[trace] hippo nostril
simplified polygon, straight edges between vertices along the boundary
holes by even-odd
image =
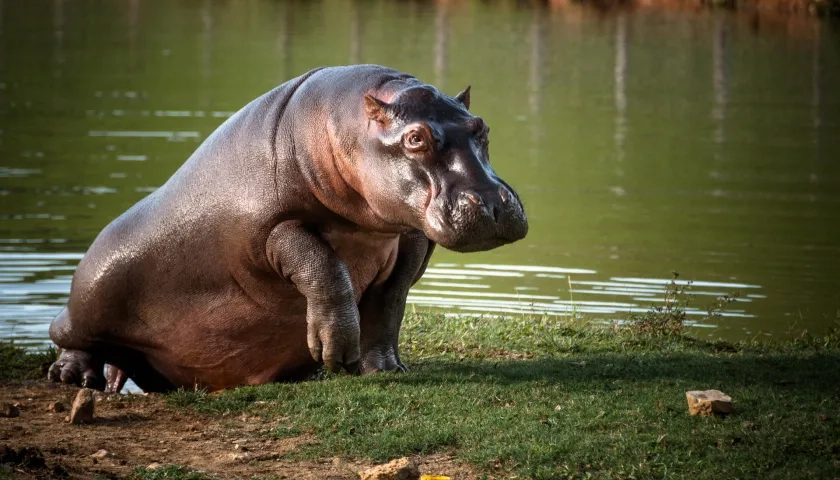
[[[463,192],[460,194],[472,203],[477,206],[481,206],[483,203],[480,197],[477,195],[471,192]]]
[[[494,220],[498,224],[502,209],[499,204],[494,204],[492,210]]]
[[[500,186],[498,190],[498,192],[502,202],[506,204],[509,200],[509,193],[505,187],[501,186]]]

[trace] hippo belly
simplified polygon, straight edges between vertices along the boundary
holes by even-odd
[[[306,299],[288,283],[276,278],[272,280],[261,273],[244,278],[237,276],[221,291],[206,292],[187,298],[174,310],[171,302],[145,307],[141,317],[154,318],[154,322],[141,322],[156,326],[144,339],[130,339],[133,344],[153,343],[154,347],[144,351],[150,364],[174,385],[196,385],[214,390],[245,384],[261,384],[279,379],[305,375],[318,367],[306,346]],[[323,234],[325,240],[347,265],[357,304],[369,286],[381,283],[391,272],[398,250],[398,237],[394,235],[371,237],[352,231],[334,230]],[[201,339],[201,343],[191,341],[175,343],[160,340],[171,338]],[[169,320],[160,321],[167,315]]]
[[[142,349],[150,365],[174,385],[183,386],[192,385],[213,390],[242,385],[267,383],[282,378],[300,376],[314,370],[318,365],[312,358],[306,346],[305,298],[285,299],[269,306],[255,304],[244,291],[224,295],[225,304],[211,310],[183,311],[180,317],[153,323],[157,326],[167,325],[148,332],[149,348]],[[144,345],[144,340],[132,339],[132,345]],[[171,338],[186,339],[180,343],[166,340]]]

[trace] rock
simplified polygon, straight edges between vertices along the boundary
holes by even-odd
[[[112,456],[111,452],[110,452],[106,449],[100,449],[95,453],[90,455],[91,458],[99,459],[103,459]]]
[[[71,410],[70,417],[70,423],[75,424],[92,423],[94,419],[94,410],[95,400],[94,395],[95,391],[87,388],[82,388],[78,393],[74,400]]]
[[[161,467],[161,464],[157,462],[153,462],[146,467],[147,470],[156,470]]]
[[[20,416],[20,411],[18,407],[14,405],[9,403],[3,402],[0,406],[0,417],[12,418]]]
[[[245,463],[249,462],[252,458],[251,454],[247,452],[243,452],[245,453],[234,453],[230,455],[230,458],[234,461]]]
[[[416,464],[410,459],[404,457],[390,462],[386,464],[380,465],[359,473],[361,480],[419,480],[420,476],[420,472]]]
[[[704,391],[690,391],[686,392],[686,396],[688,404],[689,413],[694,416],[708,416],[713,413],[726,414],[731,413],[733,410],[731,397],[718,390],[708,390]]]
[[[48,406],[48,411],[58,413],[64,412],[66,408],[62,402],[51,402]]]

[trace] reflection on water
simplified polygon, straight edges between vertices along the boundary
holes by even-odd
[[[840,318],[840,162],[840,90],[829,87],[840,84],[840,36],[835,25],[810,19],[751,19],[731,14],[645,11],[601,14],[573,5],[551,10],[515,2],[279,2],[92,2],[37,1],[0,3],[0,323],[0,336],[44,343],[49,322],[65,303],[74,267],[98,232],[116,216],[163,183],[207,135],[242,105],[285,80],[320,65],[373,62],[406,70],[452,94],[472,84],[472,109],[492,126],[492,161],[499,174],[520,192],[532,225],[525,241],[488,252],[464,255],[438,249],[425,276],[410,293],[409,304],[457,315],[527,314],[617,320],[660,303],[672,269],[691,279],[694,301],[687,313],[698,334],[736,339],[765,332],[783,336],[791,329],[822,330]],[[705,306],[735,290],[742,294],[713,324],[705,321]]]
[[[411,291],[408,300],[410,306],[442,311],[457,315],[486,315],[515,314],[561,317],[586,315],[599,321],[622,322],[629,313],[646,311],[651,306],[664,301],[663,292],[670,279],[613,277],[608,280],[583,280],[579,278],[600,278],[595,270],[542,266],[487,264],[431,264],[426,274]],[[0,335],[38,343],[45,341],[49,323],[59,312],[66,302],[74,267],[82,254],[0,253]],[[761,286],[729,282],[692,281],[692,295],[717,297],[726,295],[734,289],[760,291]],[[739,306],[722,311],[721,318],[754,317]],[[685,313],[691,317],[707,316],[704,308],[688,307]],[[713,328],[719,326],[690,319],[687,324],[697,327]],[[752,294],[736,301],[744,304],[764,296]],[[687,285],[687,281],[678,281],[678,285]]]
[[[619,322],[626,320],[628,314],[647,311],[651,306],[663,302],[664,287],[671,283],[672,279],[614,277],[607,280],[580,280],[580,278],[600,278],[594,270],[539,266],[468,264],[463,266],[446,264],[444,268],[437,264],[430,267],[427,274],[411,292],[408,304],[429,308],[443,308],[456,314],[522,314],[567,317],[573,315],[587,315],[602,321]],[[721,297],[737,289],[760,289],[760,286],[733,282],[687,281],[676,280],[677,285],[691,285],[691,295]],[[721,313],[721,317],[755,317],[736,306]],[[688,307],[685,314],[692,316],[708,316],[706,308]],[[690,325],[711,328],[718,325],[690,321]],[[429,278],[460,280],[464,282],[450,282],[428,281]],[[758,297],[749,296],[736,302],[747,303]],[[512,277],[516,286],[509,294],[504,291],[510,288]],[[621,301],[603,300],[604,296],[613,298],[622,297]],[[488,289],[492,291],[475,291],[475,289]],[[444,289],[426,287],[444,287]]]
[[[46,342],[49,324],[66,303],[73,271],[82,255],[70,253],[0,253],[0,338],[14,338],[24,343],[32,342],[41,343]]]

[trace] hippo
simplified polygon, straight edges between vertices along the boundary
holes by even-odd
[[[422,276],[436,245],[458,252],[484,251],[525,238],[529,225],[518,194],[494,172],[488,161],[488,125],[470,112],[470,87],[452,98],[406,73],[374,64],[317,68],[284,83],[249,103],[219,126],[162,186],[144,198],[104,228],[81,260],[75,272],[67,305],[50,325],[49,334],[61,353],[48,372],[49,380],[118,392],[129,377],[147,393],[189,388],[216,390],[307,377],[323,366],[332,372],[367,373],[406,370],[399,356],[398,340],[409,288]]]

